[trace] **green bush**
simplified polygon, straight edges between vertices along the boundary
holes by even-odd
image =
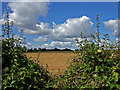
[[[41,66],[38,65],[40,64],[34,63],[34,60],[29,60],[22,52],[20,48],[23,48],[18,46],[11,48],[9,47],[11,46],[10,43],[7,47],[6,45],[8,41],[3,41],[3,50],[2,54],[3,64],[3,89],[13,88],[16,89],[23,89],[42,88],[46,86],[46,83],[48,83],[49,79],[50,78],[47,70],[46,70]]]
[[[90,40],[89,40],[84,36],[83,36],[81,32],[82,41],[79,41],[77,38],[76,40],[79,45],[80,48],[81,49],[76,52],[77,53],[77,57],[73,58],[73,59],[70,63],[70,65],[66,71],[65,71],[64,75],[60,75],[57,82],[54,86],[62,88],[105,88],[120,89],[120,59],[118,50],[114,50],[114,48],[118,48],[116,47],[118,46],[113,43],[110,43],[111,41],[108,34],[105,34],[103,40],[105,41],[101,41],[99,29],[99,19],[98,15],[96,19],[97,21],[97,26],[96,24],[97,29],[97,33],[94,35],[91,34],[90,38],[92,39]],[[101,47],[100,43],[104,44]]]
[[[38,89],[48,87],[50,85],[49,83],[51,79],[50,78],[48,71],[44,68],[42,67],[44,66],[39,66],[39,64],[35,63],[34,60],[30,60],[25,56],[23,52],[27,51],[25,47],[21,47],[21,46],[14,43],[17,41],[18,41],[18,39],[14,39],[12,34],[12,37],[10,37],[10,28],[7,27],[11,25],[9,25],[8,18],[7,21],[5,24],[3,24],[4,33],[2,43],[2,63],[3,61],[2,68],[2,87],[4,90],[7,89]]]

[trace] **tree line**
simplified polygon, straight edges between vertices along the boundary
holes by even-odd
[[[27,52],[32,52],[45,51],[74,51],[72,50],[67,48],[63,49],[60,49],[56,48],[52,49],[40,48],[32,48],[27,50],[29,51]]]

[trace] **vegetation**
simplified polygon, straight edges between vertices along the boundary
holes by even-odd
[[[112,43],[110,39],[108,34],[105,34],[103,40],[105,41],[101,41],[99,27],[99,18],[98,14],[96,18],[97,22],[97,26],[96,24],[97,29],[97,33],[95,35],[91,35],[91,40],[88,40],[81,32],[81,38],[84,40],[80,41],[76,40],[79,45],[80,49],[76,51],[77,55],[77,57],[73,58],[69,63],[71,64],[70,65],[63,75],[55,76],[57,75],[50,75],[48,71],[42,66],[40,66],[32,60],[29,60],[23,53],[23,51],[26,51],[26,48],[16,44],[14,43],[19,40],[15,39],[14,38],[13,34],[11,35],[11,31],[10,33],[12,25],[10,25],[8,15],[6,20],[7,20],[5,24],[3,24],[3,32],[2,49],[3,69],[3,73],[2,77],[3,77],[2,81],[3,83],[2,85],[3,89],[31,89],[50,88],[48,87],[57,88],[106,88],[119,89],[120,87],[120,59],[118,50],[113,50],[118,47],[117,46],[116,44]],[[99,44],[103,43],[103,45],[102,46]]]
[[[103,38],[104,40],[104,42],[101,41],[100,34],[101,34],[99,30],[99,19],[98,14],[96,18],[97,22],[97,26],[96,24],[97,29],[97,33],[95,35],[91,35],[91,40],[89,40],[81,34],[81,36],[83,40],[79,42],[77,38],[76,40],[79,45],[80,49],[82,49],[82,53],[81,50],[80,50],[75,53],[77,53],[77,57],[73,59],[70,63],[70,67],[69,65],[68,70],[65,71],[64,75],[60,75],[58,78],[58,81],[56,81],[55,87],[66,88],[105,88],[120,89],[120,59],[118,50],[114,50],[114,48],[117,48],[117,45],[111,44],[110,43],[109,35],[107,34],[104,35],[105,38]],[[102,47],[101,45],[100,47],[100,43],[103,43]],[[109,47],[109,51],[108,49]]]
[[[2,63],[3,61],[2,68],[2,73],[3,71],[2,76],[2,86],[4,90],[7,89],[37,89],[45,87],[49,82],[50,75],[49,77],[48,72],[45,68],[44,69],[41,65],[40,67],[37,63],[34,63],[34,60],[30,60],[22,53],[26,51],[26,48],[16,44],[17,43],[15,42],[19,40],[13,38],[13,33],[11,38],[10,36],[10,34],[11,28],[9,27],[12,27],[9,22],[8,14],[7,13],[7,17],[6,21],[7,20],[3,25],[3,29],[4,35],[3,33],[2,48]]]
[[[35,48],[34,49],[30,48],[32,49],[28,49],[28,52],[34,52],[47,51],[74,51],[72,50],[67,48],[65,49],[57,49],[59,48],[50,49],[42,48],[44,49],[38,48],[39,49]]]

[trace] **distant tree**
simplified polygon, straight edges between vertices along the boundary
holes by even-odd
[[[71,49],[65,48],[64,51],[73,51]]]
[[[38,48],[38,51],[41,51],[41,48]]]
[[[56,48],[54,49],[52,50],[54,51],[60,51],[60,49]]]
[[[38,51],[37,50],[37,48],[34,48],[34,52]]]
[[[29,51],[27,52],[32,52],[33,51],[32,48],[27,50]]]
[[[46,48],[42,48],[44,49],[41,49],[41,51],[46,51]]]

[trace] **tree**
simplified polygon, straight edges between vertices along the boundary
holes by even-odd
[[[38,51],[41,51],[41,48],[38,48]]]

